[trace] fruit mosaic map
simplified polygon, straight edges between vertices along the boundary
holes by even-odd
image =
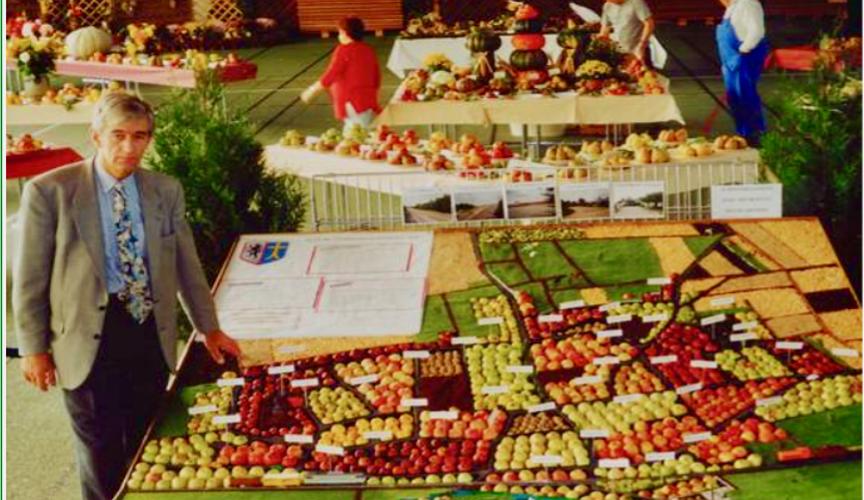
[[[202,493],[164,490],[208,490],[206,498],[441,498],[474,494],[475,498],[542,497],[602,500],[649,498],[860,498],[861,393],[861,308],[819,223],[811,218],[720,223],[654,223],[435,231],[422,332],[414,338],[343,339],[308,345],[308,350],[292,354],[278,341],[250,341],[243,346],[255,366],[193,374],[196,356],[187,357],[180,378],[182,385],[144,447],[128,479],[124,498],[198,498]]]

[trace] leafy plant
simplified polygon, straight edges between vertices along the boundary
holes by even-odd
[[[304,219],[306,211],[305,195],[297,178],[292,175],[264,170],[262,144],[255,138],[254,127],[247,119],[226,106],[223,86],[208,73],[197,88],[177,91],[156,112],[157,116],[153,151],[145,161],[154,170],[166,173],[180,180],[184,187],[187,214],[208,280],[214,280],[235,239],[242,233],[292,232],[298,230]]]

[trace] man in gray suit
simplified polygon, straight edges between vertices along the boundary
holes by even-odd
[[[72,421],[83,494],[85,500],[110,500],[122,484],[123,476],[165,389],[169,371],[176,367],[176,301],[177,293],[195,329],[203,334],[206,348],[217,363],[224,362],[223,354],[241,355],[237,343],[220,330],[208,284],[198,258],[190,227],[186,221],[182,187],[174,178],[138,168],[140,161],[152,138],[154,118],[150,107],[137,97],[111,92],[96,105],[91,135],[98,151],[93,159],[39,176],[25,186],[20,212],[22,235],[14,277],[13,302],[25,379],[43,391],[59,383],[63,387],[65,404]]]

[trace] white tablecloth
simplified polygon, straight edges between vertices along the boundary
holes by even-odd
[[[396,38],[387,62],[387,68],[401,78],[405,77],[408,71],[422,67],[424,59],[431,53],[442,53],[458,66],[467,66],[471,64],[471,53],[465,46],[465,37],[424,38],[410,39]],[[551,61],[557,59],[562,49],[556,43],[556,34],[545,34],[546,43],[544,49]],[[513,35],[506,35],[502,37],[502,47],[495,52],[496,58],[508,61],[513,49],[511,41]]]

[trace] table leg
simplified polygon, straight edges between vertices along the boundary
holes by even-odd
[[[541,157],[541,146],[542,142],[541,131],[541,125],[537,124],[536,127],[535,157],[538,161]]]
[[[523,123],[522,128],[522,135],[521,146],[523,157],[527,156],[528,152],[528,125]]]

